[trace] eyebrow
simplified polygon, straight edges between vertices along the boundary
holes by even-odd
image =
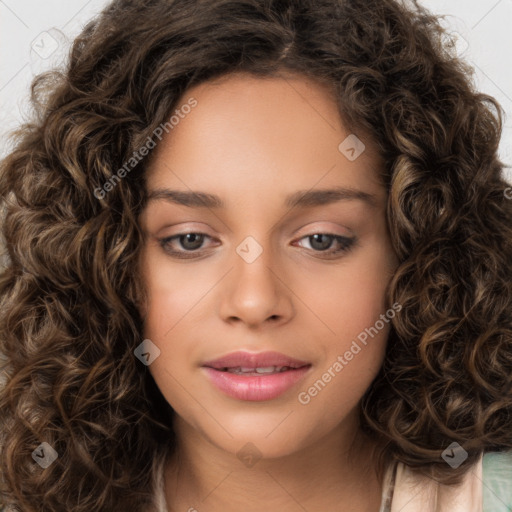
[[[340,187],[326,189],[304,190],[298,191],[286,197],[285,204],[286,208],[305,207],[312,207],[319,206],[341,201],[352,200],[359,200],[367,204],[372,207],[376,207],[376,199],[374,195],[357,189]],[[225,203],[219,196],[212,194],[199,191],[187,191],[164,189],[154,189],[148,193],[148,201],[155,200],[161,200],[189,207],[217,209],[226,207]]]

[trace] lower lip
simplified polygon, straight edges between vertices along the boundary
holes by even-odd
[[[218,370],[208,367],[203,367],[211,381],[219,390],[230,396],[241,400],[252,401],[262,401],[274,399],[288,390],[298,383],[310,369],[311,365],[278,373],[266,375],[250,376],[246,376]]]

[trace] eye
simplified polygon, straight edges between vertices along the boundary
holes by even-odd
[[[197,257],[197,253],[193,253],[201,248],[205,238],[212,238],[203,233],[190,232],[188,233],[183,233],[159,240],[159,242],[163,249],[169,254],[178,258],[192,258]],[[179,242],[179,245],[185,250],[177,250],[176,248],[175,242]],[[188,255],[186,253],[188,252],[193,254]]]
[[[356,239],[328,233],[316,233],[311,235],[307,235],[299,240],[308,240],[310,244],[310,247],[305,247],[316,252],[322,253],[322,255],[332,256],[341,253],[349,251],[354,246]],[[334,242],[334,248],[332,247]]]
[[[212,238],[204,233],[190,232],[175,235],[158,240],[164,251],[173,257],[184,259],[189,258],[196,258],[202,255],[201,249],[205,240]],[[328,257],[349,251],[354,246],[356,239],[338,235],[326,233],[316,233],[301,238],[299,241],[304,240],[310,241],[310,247],[305,248]],[[300,248],[304,246],[299,244]]]

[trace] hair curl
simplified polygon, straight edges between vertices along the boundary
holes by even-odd
[[[144,292],[138,262],[143,239],[137,219],[145,203],[144,171],[152,155],[143,160],[103,198],[94,194],[172,113],[187,88],[228,73],[243,71],[262,77],[292,72],[331,86],[346,126],[373,139],[383,158],[382,180],[389,194],[387,213],[392,242],[400,262],[388,290],[389,302],[403,305],[392,322],[384,365],[362,400],[361,419],[366,432],[381,439],[386,459],[397,459],[444,482],[456,482],[483,452],[512,448],[512,203],[504,193],[507,186],[497,152],[503,118],[497,100],[473,90],[470,68],[443,48],[440,20],[415,3],[408,6],[389,0],[116,0],[85,27],[72,46],[66,68],[37,76],[32,83],[33,120],[12,133],[16,146],[0,165],[0,197],[8,262],[0,276],[0,351],[5,357],[0,403],[0,494],[6,503],[25,511],[139,511],[152,504],[152,475],[175,445],[170,409],[148,372],[132,354],[141,341],[143,320],[137,307]],[[45,440],[60,454],[54,464],[43,472],[32,462],[31,452]],[[439,456],[455,440],[469,452],[468,462],[453,470]]]

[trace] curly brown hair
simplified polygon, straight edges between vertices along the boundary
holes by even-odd
[[[496,99],[473,90],[470,67],[444,49],[440,20],[416,3],[407,5],[391,0],[114,0],[75,39],[66,69],[38,75],[31,84],[35,117],[12,134],[16,146],[0,165],[0,198],[3,216],[2,232],[9,261],[0,276],[0,352],[5,358],[0,395],[0,495],[5,503],[24,511],[141,511],[153,504],[153,474],[175,448],[171,410],[150,374],[132,353],[142,340],[143,321],[138,306],[144,294],[138,258],[144,240],[137,221],[146,201],[144,174],[152,155],[142,159],[106,194],[97,192],[166,120],[187,88],[231,72],[244,71],[263,77],[291,71],[332,87],[345,126],[369,134],[383,157],[382,181],[388,192],[388,224],[399,265],[389,287],[388,300],[403,305],[393,320],[383,367],[362,400],[361,419],[366,432],[381,439],[386,460],[396,459],[445,483],[456,483],[483,452],[512,448],[512,203],[503,192],[508,188],[497,153],[503,117]],[[455,470],[442,460],[441,452],[455,440],[469,453],[468,461]],[[42,472],[30,455],[44,441],[57,451],[58,459]]]

